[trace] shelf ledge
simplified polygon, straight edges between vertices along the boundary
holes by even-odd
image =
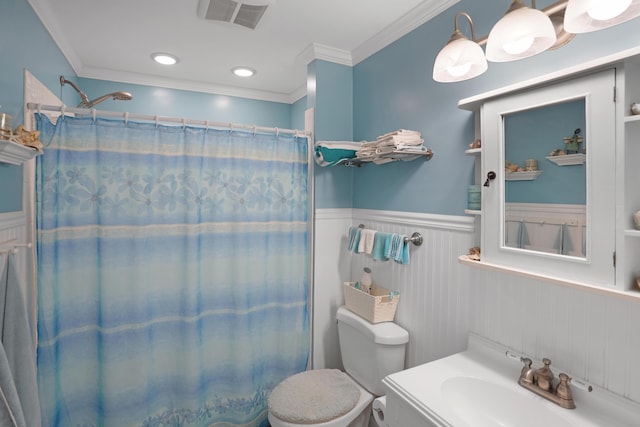
[[[15,165],[20,165],[26,161],[31,159],[40,154],[37,150],[27,147],[9,140],[2,140],[0,142],[0,162]]]
[[[467,255],[462,255],[458,257],[459,263],[465,265],[481,269],[505,272],[524,277],[531,278],[563,286],[601,294],[620,297],[631,300],[640,301],[640,291],[636,290],[626,290],[624,291],[616,289],[602,287],[587,283],[566,280],[555,277],[493,263],[489,263],[484,261],[478,261],[470,259]]]
[[[511,172],[505,173],[505,180],[508,181],[532,180],[534,180],[544,171],[540,170],[535,171],[529,171],[515,172]]]
[[[559,166],[581,165],[585,163],[586,159],[586,154],[567,154],[569,155],[547,156],[546,159],[554,163]]]

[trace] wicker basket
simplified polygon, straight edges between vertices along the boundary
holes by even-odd
[[[371,295],[353,287],[354,282],[346,282],[343,286],[346,307],[350,310],[372,323],[377,323],[389,321],[393,321],[394,319],[400,295],[394,291],[392,296],[391,291],[385,288],[374,285],[371,288]]]

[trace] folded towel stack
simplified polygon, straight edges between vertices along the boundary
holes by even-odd
[[[346,141],[318,141],[315,146],[315,162],[321,166],[331,166],[344,163],[356,157],[356,153],[361,147],[363,143]]]
[[[409,252],[409,243],[405,237],[401,234],[380,232],[370,229],[366,229],[359,227],[349,227],[348,250],[353,253],[361,253],[371,255],[374,260],[381,261],[385,261],[392,260],[400,264],[409,264],[410,259]]]
[[[381,164],[393,161],[399,159],[407,161],[413,160],[418,157],[425,154],[428,150],[423,144],[424,142],[419,131],[400,129],[399,130],[379,136],[376,141],[363,142],[360,149],[356,153],[357,158],[362,159],[372,158],[374,163]],[[392,154],[404,154],[396,159]],[[415,156],[407,156],[407,154],[415,154]]]

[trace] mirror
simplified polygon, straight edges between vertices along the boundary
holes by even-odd
[[[504,225],[504,245],[511,248],[584,258],[587,250],[586,203],[587,190],[586,175],[587,142],[584,136],[588,133],[584,97],[573,100],[569,100],[510,113],[503,115],[504,137]]]
[[[615,286],[616,126],[616,105],[613,101],[615,70],[609,69],[575,78],[538,85],[486,100],[481,107],[482,177],[493,171],[497,175],[488,187],[482,186],[481,246],[483,262],[517,272],[524,272],[552,280],[600,286]],[[555,149],[569,151],[566,155],[550,156]],[[511,163],[517,165],[515,171],[506,172]],[[569,145],[575,135],[575,146]]]

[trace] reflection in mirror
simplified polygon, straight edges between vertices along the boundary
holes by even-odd
[[[505,164],[504,246],[513,248],[582,258],[586,258],[586,193],[586,156],[587,152],[585,98],[571,100],[503,115]]]

